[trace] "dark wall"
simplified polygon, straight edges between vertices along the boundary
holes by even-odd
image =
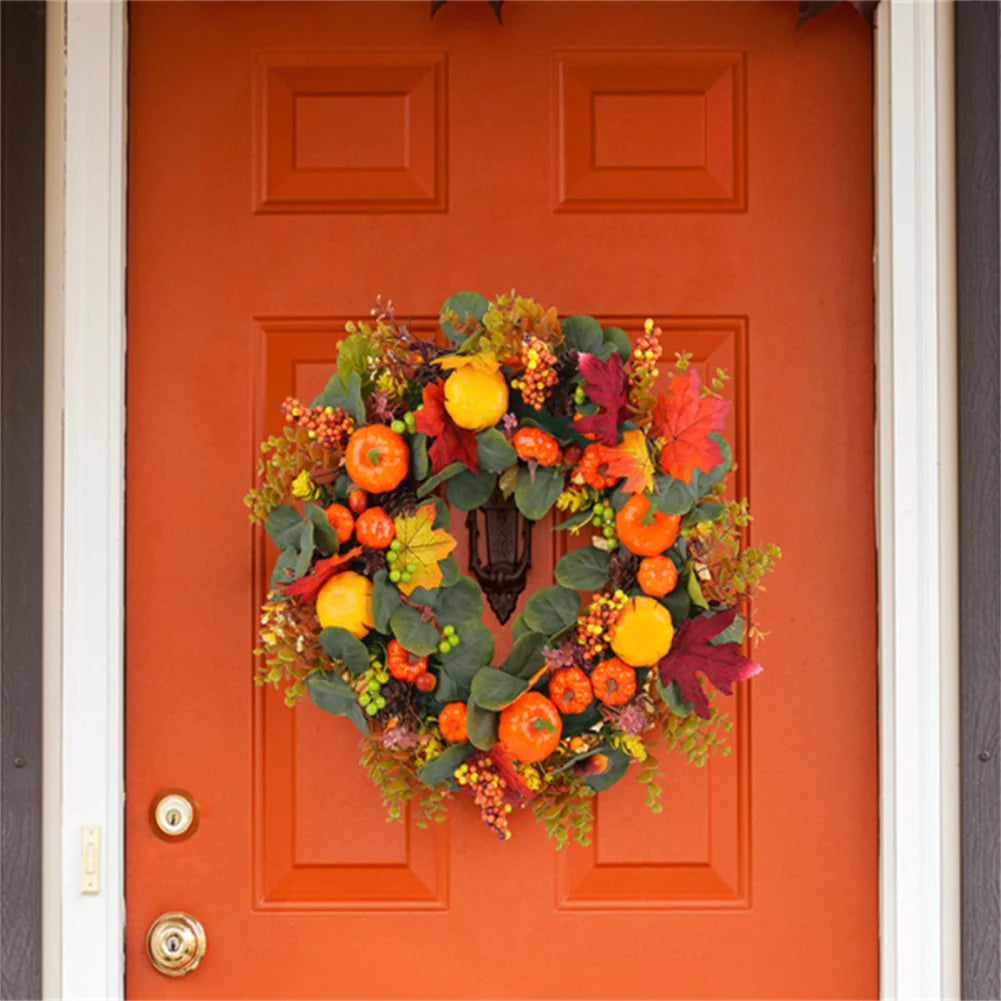
[[[998,471],[1001,436],[999,325],[1001,302],[999,208],[999,56],[1001,37],[1001,7],[993,1],[956,3],[956,89],[960,490],[959,499],[960,601],[962,832],[963,998],[1001,999],[1001,769],[999,765],[999,711],[1001,696],[1001,476]]]

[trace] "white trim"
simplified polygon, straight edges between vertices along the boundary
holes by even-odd
[[[943,509],[955,509],[947,484],[955,481],[955,443],[950,446],[940,428],[953,429],[954,388],[943,393],[942,375],[955,373],[941,363],[955,348],[955,321],[945,308],[954,302],[954,289],[941,286],[947,273],[945,257],[953,248],[951,209],[940,201],[942,172],[951,173],[951,155],[942,159],[938,146],[953,148],[952,133],[939,131],[948,120],[939,104],[953,95],[939,91],[941,62],[951,65],[951,34],[935,3],[881,3],[876,38],[877,216],[877,394],[880,633],[881,915],[881,991],[884,998],[917,999],[958,996],[955,929],[944,927],[945,914],[957,919],[956,889],[944,880],[956,870],[958,846],[952,815],[958,807],[953,787],[942,788],[955,754],[955,724],[949,719],[959,689],[954,624],[943,617],[945,586],[955,587],[955,553],[940,544]]]
[[[953,415],[955,338],[950,191],[952,134],[949,124],[950,20],[938,4],[895,2],[880,4],[876,49],[878,308],[877,314],[881,775],[881,994],[886,998],[958,997],[957,815],[955,702],[958,680],[954,618],[942,595],[955,592],[955,557],[940,539],[940,526],[954,523],[955,449]],[[123,479],[125,10],[122,5],[70,0],[67,19],[64,287],[64,481],[73,494],[63,513],[63,672],[61,996],[66,997],[122,997],[123,859],[122,773]],[[79,829],[84,823],[103,824],[102,893],[88,898],[79,893]]]
[[[63,505],[62,730],[62,998],[119,998],[123,992],[124,865],[123,771],[124,391],[125,333],[124,297],[125,255],[125,7],[121,2],[89,3],[72,0],[67,7],[66,35],[64,311],[63,316],[63,477],[68,501]],[[81,894],[81,827],[101,825],[100,893]]]

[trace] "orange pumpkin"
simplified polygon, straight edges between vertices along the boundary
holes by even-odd
[[[382,493],[395,489],[403,480],[409,471],[410,453],[405,439],[385,425],[374,424],[364,426],[356,430],[348,441],[345,456],[346,469],[352,481],[363,490],[373,493]]]
[[[648,500],[641,494],[633,494],[616,516],[616,532],[621,543],[634,554],[645,556],[655,556],[660,554],[674,543],[677,537],[681,521],[681,515],[670,515],[654,510],[652,514],[652,520],[646,521],[651,506]]]
[[[502,748],[514,759],[527,763],[538,762],[549,756],[558,746],[562,730],[562,721],[558,710],[551,700],[537,692],[527,692],[501,712],[498,730],[498,738]]]

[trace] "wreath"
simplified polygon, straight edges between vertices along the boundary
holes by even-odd
[[[261,616],[258,683],[283,687],[289,707],[305,695],[329,713],[347,716],[361,732],[361,762],[380,792],[390,819],[401,819],[409,803],[420,825],[444,818],[449,799],[471,793],[485,823],[506,840],[514,810],[529,806],[559,845],[590,839],[593,795],[620,780],[633,762],[652,810],[660,811],[656,746],[676,750],[697,767],[724,745],[731,722],[712,702],[761,669],[744,653],[750,639],[749,596],[780,554],[776,546],[747,547],[748,502],[727,498],[732,451],[722,433],[729,406],[722,369],[704,386],[688,354],[677,355],[666,392],[655,393],[662,353],[659,330],[650,319],[635,339],[586,315],[563,318],[526,297],[462,292],[447,299],[441,312],[439,342],[419,338],[379,299],[369,322],[348,323],[328,385],[310,405],[288,397],[283,432],[263,442],[258,485],[246,498],[253,522],[261,522],[278,552]],[[553,528],[579,541],[556,563],[553,583],[530,593],[511,624],[511,651],[495,666],[495,636],[483,622],[484,594],[455,558],[454,508],[473,519],[492,507],[531,525],[554,511]],[[471,532],[470,565],[480,564],[477,537]],[[509,571],[516,555],[506,551],[501,560]]]

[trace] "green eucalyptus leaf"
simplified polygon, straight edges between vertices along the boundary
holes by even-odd
[[[594,317],[582,315],[575,315],[565,318],[560,324],[565,344],[568,348],[584,353],[598,354],[604,341],[601,325]]]
[[[458,767],[474,753],[474,747],[466,741],[448,746],[440,753],[431,758],[417,770],[417,777],[425,785],[432,786],[452,780],[454,770]]]
[[[532,631],[525,621],[523,613],[519,612],[512,621],[511,628],[512,642],[516,642],[524,635]]]
[[[365,672],[369,665],[369,654],[364,644],[346,629],[339,627],[327,627],[322,630],[319,637],[322,648],[333,660],[342,662],[355,675]]]
[[[425,497],[433,491],[437,486],[464,471],[469,469],[463,462],[452,462],[437,473],[427,479],[418,487],[417,492],[418,499]]]
[[[564,714],[563,719],[563,727],[562,736],[566,738],[583,734],[602,722],[603,718],[598,708],[599,704],[595,699],[582,712],[574,714]]]
[[[303,521],[300,528],[299,547],[299,557],[296,564],[295,571],[296,578],[304,576],[309,570],[315,548],[314,541],[315,528],[311,521]]]
[[[440,639],[439,633],[431,623],[425,622],[415,609],[407,605],[402,605],[392,613],[389,624],[394,636],[404,649],[419,657],[429,655],[437,650]]]
[[[465,622],[478,620],[482,617],[484,608],[482,593],[476,583],[469,577],[464,577],[452,586],[438,590],[435,602],[435,617],[440,625],[451,625],[456,627]]]
[[[524,606],[523,613],[526,624],[534,631],[548,636],[559,632],[573,624],[580,610],[581,598],[575,591],[559,585],[553,585],[538,590],[529,597]]]
[[[537,632],[530,632],[521,636],[513,645],[511,651],[501,666],[501,670],[506,673],[525,680],[529,679],[543,666],[544,660],[542,649],[547,645],[548,637]]]
[[[460,641],[458,645],[450,649],[447,653],[437,655],[441,665],[442,676],[447,675],[460,691],[454,698],[464,700],[468,698],[473,676],[482,668],[490,664],[494,653],[494,636],[488,627],[480,621],[463,622],[456,627],[456,634]]]
[[[442,573],[442,578],[441,587],[448,587],[452,586],[462,578],[462,572],[454,555],[450,554],[444,559],[439,561],[439,567]]]
[[[352,417],[358,426],[364,425],[366,421],[366,415],[361,388],[361,378],[358,372],[350,370],[347,374],[346,381],[342,382],[340,375],[336,372],[330,377],[325,388],[312,402],[312,406],[322,406],[339,407]]]
[[[297,509],[285,504],[274,507],[268,514],[264,524],[265,530],[278,549],[284,550],[291,546],[298,548],[303,520]]]
[[[320,708],[334,715],[347,715],[363,735],[368,733],[368,723],[364,712],[358,702],[352,689],[342,680],[331,672],[321,672],[310,675],[306,682],[307,691],[312,702]]]
[[[440,497],[436,496],[430,499],[435,503],[435,517],[431,527],[435,529],[442,528],[448,531],[451,525],[451,510],[445,500]]]
[[[667,608],[671,615],[675,628],[679,628],[682,623],[690,617],[692,606],[692,600],[686,588],[677,586],[669,593],[658,600]]]
[[[410,474],[416,481],[423,481],[428,477],[430,466],[428,454],[428,436],[422,433],[411,436],[409,442],[411,457],[411,465]]]
[[[481,320],[489,308],[489,300],[480,293],[466,291],[453,294],[443,303],[441,311],[442,316],[449,311],[455,311],[458,315],[460,323],[470,317]],[[448,340],[455,344],[460,344],[466,339],[466,335],[456,330],[452,324],[442,319],[441,324],[442,330]]]
[[[446,493],[449,503],[461,510],[468,511],[482,506],[492,495],[496,486],[497,478],[495,474],[490,472],[482,472],[476,475],[467,469],[463,469],[460,473],[449,479],[446,485]]]
[[[620,780],[626,772],[631,760],[627,754],[617,749],[609,748],[603,752],[609,759],[609,767],[605,772],[585,778],[584,783],[599,792],[607,789]]]
[[[610,553],[592,546],[587,546],[569,552],[558,561],[555,568],[554,575],[557,582],[565,587],[577,590],[596,591],[607,583]]]
[[[697,467],[693,469],[692,484],[696,497],[701,497],[707,495],[715,485],[722,481],[732,465],[732,448],[723,435],[717,432],[710,432],[707,437],[716,442],[720,449],[721,455],[721,462],[712,468],[708,474]]]
[[[675,479],[666,474],[655,474],[654,479],[655,485],[654,490],[650,498],[651,506],[662,513],[673,514],[685,514],[690,510],[700,494],[694,486],[683,481]]]
[[[552,435],[563,445],[573,442],[585,447],[592,442],[576,430],[571,420],[567,418],[557,417],[544,411],[537,411],[532,407],[524,403],[519,396],[513,396],[509,404],[509,410],[519,418],[519,425],[537,427]]]
[[[359,332],[350,335],[342,339],[337,346],[337,370],[342,386],[347,390],[351,373],[357,373],[362,380],[367,372],[367,365],[370,354],[370,339],[364,334]]]
[[[479,750],[487,751],[491,749],[497,741],[499,718],[499,713],[481,707],[470,697],[467,703],[467,731],[470,742]]]
[[[625,362],[629,360],[632,354],[632,344],[628,336],[625,331],[618,327],[612,326],[603,329],[603,337],[606,343],[610,343],[623,361]]]
[[[297,549],[293,546],[289,546],[280,553],[274,565],[270,581],[272,587],[288,582],[293,578],[288,571],[293,575],[299,556]]]
[[[515,492],[515,502],[520,512],[527,518],[534,521],[540,520],[548,513],[563,490],[564,484],[563,474],[555,467],[540,467],[536,469],[533,477],[528,467],[522,467],[519,471],[517,486]]]
[[[473,677],[471,685],[471,696],[473,701],[482,708],[494,710],[502,710],[514,702],[528,687],[527,682],[488,665],[480,669]]]
[[[563,521],[553,527],[554,531],[568,530],[587,523],[592,519],[592,512],[586,509],[572,514]]]
[[[477,456],[480,467],[488,472],[501,473],[513,465],[517,460],[517,455],[515,450],[503,433],[496,428],[490,428],[481,432],[477,436]]]
[[[666,685],[662,684],[658,672],[657,685],[660,693],[669,709],[678,717],[686,718],[693,712],[693,704],[684,700],[681,696],[680,687],[677,681],[673,680]]]
[[[380,570],[375,575],[373,581],[372,604],[372,613],[375,629],[381,633],[388,633],[390,629],[390,619],[392,615],[401,604],[400,594],[397,587],[389,580],[388,571]]]
[[[336,532],[324,510],[315,505],[307,503],[304,507],[306,516],[313,525],[314,529],[314,542],[325,555],[330,555],[337,552],[339,548],[339,542]]]

